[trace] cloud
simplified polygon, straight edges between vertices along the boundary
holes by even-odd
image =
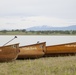
[[[0,16],[3,16],[1,15],[6,16],[10,16],[8,15],[13,16],[15,15],[16,16],[48,16],[62,18],[76,18],[76,14],[75,16],[76,10],[76,6],[75,2],[76,4],[76,0],[0,0]]]
[[[35,26],[39,26],[46,25],[54,27],[61,27],[68,26],[72,24],[74,24],[72,25],[76,24],[76,20],[75,19],[73,23],[71,19],[69,23],[67,19],[66,20],[58,18],[51,17],[43,16],[32,16],[30,17],[6,17],[2,18],[4,17],[0,18],[0,29],[24,29]]]
[[[14,28],[12,29],[17,28],[21,29],[23,28],[27,28],[32,26],[41,25],[57,26],[65,26],[72,25],[76,25],[76,0],[0,0],[0,27],[3,28],[11,28],[9,29]]]

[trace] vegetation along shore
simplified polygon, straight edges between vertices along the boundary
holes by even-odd
[[[76,30],[66,30],[64,31],[60,30],[56,30],[44,31],[30,31],[32,30],[28,31],[24,29],[21,30],[17,29],[15,30],[0,30],[0,35],[76,35]]]

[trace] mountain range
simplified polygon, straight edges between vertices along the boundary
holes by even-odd
[[[36,26],[25,29],[28,31],[32,30],[30,31],[41,31],[54,30],[76,30],[76,25],[73,25],[65,27],[53,27],[45,25],[41,26]]]

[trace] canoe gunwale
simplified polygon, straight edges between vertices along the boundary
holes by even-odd
[[[0,48],[7,47],[14,45],[19,45],[19,43],[15,43],[17,44],[5,45],[7,46],[1,46]]]
[[[60,46],[67,45],[73,44],[76,44],[76,42],[71,42],[73,43],[67,43],[63,44],[53,45],[49,46],[51,45],[47,46],[46,45],[46,49],[48,47]]]
[[[20,46],[19,48],[27,47],[36,45],[45,44],[47,43],[45,42],[40,42],[42,43],[31,44],[32,45]]]

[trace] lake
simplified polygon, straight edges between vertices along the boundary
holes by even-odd
[[[46,42],[47,47],[49,45],[63,44],[64,43],[76,42],[76,36],[72,35],[74,36],[71,36],[67,35],[69,36],[63,35],[58,35],[60,36],[54,35],[48,35],[50,36],[44,35],[17,35],[17,38],[16,38],[9,43],[8,44],[20,43],[20,46],[34,44],[38,42],[36,41],[42,42]],[[14,38],[15,35],[0,35],[0,46],[2,46],[10,40]]]

